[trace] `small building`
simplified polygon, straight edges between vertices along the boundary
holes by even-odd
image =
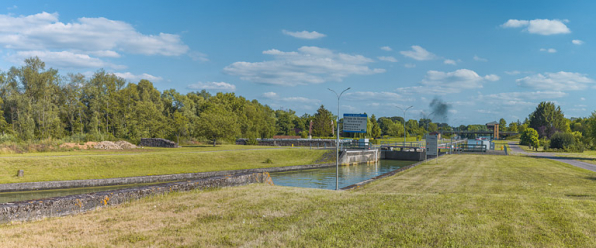
[[[486,123],[487,128],[493,132],[493,139],[499,140],[499,123],[495,121],[492,122]]]
[[[429,135],[437,135],[437,139],[440,140],[441,138],[441,133],[436,131],[429,133]]]

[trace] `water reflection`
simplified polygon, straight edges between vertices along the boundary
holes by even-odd
[[[283,172],[274,172],[270,173],[271,176],[275,185],[310,188],[331,189],[335,189],[336,177],[336,170],[335,166],[325,168]],[[386,160],[382,160],[375,164],[362,164],[351,166],[339,166],[339,189],[377,176],[417,162],[416,161]]]

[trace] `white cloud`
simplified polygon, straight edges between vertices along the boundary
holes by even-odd
[[[11,62],[18,64],[22,63],[27,58],[36,56],[47,64],[52,67],[67,68],[103,68],[124,69],[127,67],[122,65],[117,65],[103,61],[100,59],[92,57],[86,54],[81,54],[64,51],[59,52],[43,51],[21,51],[7,56],[6,59]]]
[[[407,57],[413,58],[413,59],[421,61],[426,60],[432,60],[437,58],[437,56],[432,53],[429,52],[420,46],[414,45],[410,51],[400,51],[401,54]]]
[[[104,57],[117,58],[122,57],[117,52],[109,50],[104,50],[100,51],[91,51],[87,53],[98,57]]]
[[[519,85],[530,88],[542,90],[568,91],[571,90],[582,90],[587,88],[589,84],[594,83],[594,80],[585,76],[585,74],[561,71],[556,73],[550,73],[538,74],[518,79],[516,81]]]
[[[506,74],[511,75],[517,75],[522,73],[519,71],[515,70],[513,71],[505,71]]]
[[[23,16],[0,15],[0,46],[10,49],[19,50],[62,50],[95,52],[100,51],[119,51],[136,54],[153,55],[176,56],[186,53],[189,49],[181,40],[179,35],[163,33],[155,35],[147,35],[139,33],[132,25],[125,22],[107,19],[102,17],[96,18],[83,17],[68,23],[60,22],[57,13],[49,13],[43,12],[35,15]]]
[[[580,98],[581,101],[585,101],[586,99],[583,97]]]
[[[209,61],[206,54],[195,51],[188,53],[189,57],[193,60],[196,61],[200,61],[205,62]]]
[[[538,101],[551,101],[555,99],[564,97],[569,94],[559,91],[537,91],[535,92],[508,92],[485,95],[480,94],[479,96],[474,99],[478,102],[482,102],[486,105],[497,106],[500,108],[515,111],[519,110],[520,106],[522,108],[535,107]]]
[[[460,69],[452,72],[428,71],[426,76],[422,83],[423,85],[432,86],[454,86],[462,88],[470,89],[475,88],[482,88],[481,84],[485,79],[490,81],[494,81],[498,80],[498,76],[494,75],[488,75],[484,77],[479,76],[476,72],[466,69]]]
[[[145,73],[137,75],[134,74],[130,72],[120,73],[117,72],[113,74],[132,82],[137,82],[143,79],[148,80],[152,82],[158,82],[163,80],[163,78]]]
[[[480,109],[475,111],[479,113],[490,114],[499,114],[495,112],[490,110]]]
[[[556,49],[550,48],[549,49],[541,48],[540,51],[545,52],[552,53],[556,53],[557,51]]]
[[[497,81],[501,78],[500,77],[494,74],[491,74],[487,75],[483,78],[489,81],[493,81],[491,82]]]
[[[315,31],[310,32],[308,31],[299,31],[293,32],[285,30],[282,30],[282,33],[296,38],[303,39],[317,39],[321,38],[326,37],[326,35]]]
[[[576,45],[580,45],[584,44],[584,41],[580,40],[572,40],[572,43]]]
[[[445,61],[444,59],[444,64],[453,65],[457,65],[456,61],[450,59],[446,59]]]
[[[466,69],[461,69],[452,72],[428,71],[424,79],[420,82],[420,86],[406,87],[396,89],[400,92],[406,94],[418,93],[443,95],[445,94],[458,93],[463,90],[479,88],[482,88],[484,83],[488,81],[495,81],[500,80],[498,76],[493,74],[487,75],[483,77],[479,75],[474,71]]]
[[[415,68],[416,66],[416,65],[411,63],[408,63],[404,64],[404,67],[409,68]]]
[[[476,61],[487,62],[488,60],[484,58],[479,57],[479,56],[476,55],[472,58]]]
[[[379,49],[381,49],[385,51],[393,51],[391,50],[393,49],[388,46],[384,46]]]
[[[284,97],[286,98],[281,98],[282,101],[289,102],[307,103],[317,103],[321,102],[321,100],[315,99],[311,99],[304,97]]]
[[[404,97],[396,93],[392,92],[372,92],[368,91],[366,92],[354,92],[346,93],[346,99],[353,100],[400,100]]]
[[[509,28],[516,28],[523,27],[529,25],[529,21],[525,20],[521,20],[511,19],[506,22],[507,23],[502,24],[502,27]]]
[[[570,33],[571,32],[564,22],[568,22],[568,20],[559,20],[555,19],[551,20],[547,19],[521,20],[511,19],[505,23],[500,26],[507,28],[516,28],[527,27],[523,30],[532,34],[549,35]]]
[[[261,95],[265,98],[274,99],[278,97],[278,94],[274,92],[266,92]]]
[[[285,52],[274,49],[263,51],[263,54],[274,56],[273,60],[258,62],[236,62],[224,68],[224,72],[231,75],[238,76],[243,80],[266,84],[290,86],[323,83],[329,81],[336,81],[338,82],[351,75],[368,75],[386,72],[384,69],[372,69],[365,65],[375,61],[361,55],[352,55],[341,53],[336,53],[328,49],[311,46],[303,46],[296,51],[290,52]]]
[[[223,82],[208,82],[206,83],[198,82],[194,84],[192,84],[187,86],[188,89],[199,90],[205,89],[206,90],[211,90],[230,91],[235,91],[236,87],[235,85]]]
[[[381,56],[377,57],[377,58],[382,61],[393,62],[397,62],[399,61],[395,58],[391,56]]]

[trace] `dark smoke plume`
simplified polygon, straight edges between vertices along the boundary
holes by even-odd
[[[447,122],[448,116],[448,111],[450,107],[449,105],[444,102],[444,101],[437,97],[435,97],[429,105],[433,114],[436,123],[438,121]]]

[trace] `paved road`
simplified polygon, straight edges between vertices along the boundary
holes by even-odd
[[[549,159],[569,164],[578,167],[592,171],[596,172],[596,164],[587,163],[587,162],[578,161],[577,159],[586,159],[584,158],[559,157],[557,157],[557,153],[550,153],[546,152],[542,153],[533,153],[527,152],[520,148],[517,143],[510,142],[509,145],[512,153],[524,154],[525,155]]]

